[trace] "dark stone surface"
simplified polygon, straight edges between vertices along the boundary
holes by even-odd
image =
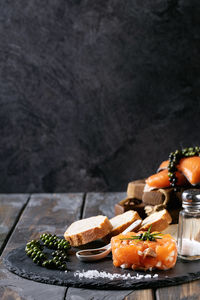
[[[68,264],[67,262],[68,272],[46,269],[36,265],[30,258],[26,256],[24,249],[25,246],[11,251],[4,260],[4,262],[8,269],[16,274],[25,278],[44,283],[59,285],[81,287],[103,289],[129,289],[148,288],[172,286],[178,284],[192,281],[200,278],[200,261],[186,262],[182,261],[178,261],[175,267],[171,270],[161,271],[156,270],[151,272],[138,272],[132,270],[116,268],[113,266],[111,257],[108,257],[100,261],[93,263],[83,263],[78,260],[75,255],[71,255]],[[136,276],[137,272],[139,275],[145,275],[149,274],[152,276],[157,273],[159,277],[153,278],[129,279],[123,280],[120,278],[111,279],[99,277],[95,279],[81,278],[74,276],[74,272],[79,271],[96,270],[100,272],[104,271],[111,274],[120,274],[122,275],[130,273],[131,276]]]
[[[95,0],[59,0],[30,1],[20,0],[16,1],[2,0],[0,4],[0,135],[0,192],[48,192],[125,190],[129,181],[133,179],[142,178],[151,174],[162,160],[167,158],[169,152],[183,146],[200,144],[200,124],[199,120],[200,106],[200,7],[199,0]]]

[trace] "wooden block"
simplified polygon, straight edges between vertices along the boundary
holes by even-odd
[[[141,200],[142,200],[143,192],[145,185],[145,181],[143,178],[142,180],[138,180],[131,182],[128,184],[127,193],[128,198],[135,198]]]
[[[157,205],[162,204],[165,200],[165,196],[161,191],[157,190],[155,191],[144,192],[142,197],[142,201],[143,201],[145,205]]]
[[[125,206],[123,206],[118,203],[116,204],[115,205],[115,215],[118,215],[123,213],[127,210],[125,210]]]
[[[174,192],[174,189],[172,188],[166,188],[164,189],[160,189],[147,192],[144,192],[143,195],[142,200],[145,204],[146,205],[153,205],[166,204],[168,208],[177,208],[181,207],[182,203],[180,200],[180,192]]]
[[[137,203],[138,200],[135,201],[135,199],[128,199],[127,197],[127,201],[123,203],[123,206],[120,202],[115,205],[115,215],[117,215],[125,212],[126,211],[130,210],[134,210],[138,212],[138,213],[143,220],[147,216],[144,209],[145,207],[144,203]]]

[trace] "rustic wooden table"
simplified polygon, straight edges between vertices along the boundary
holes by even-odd
[[[39,283],[21,278],[9,272],[4,266],[1,259],[6,255],[7,252],[26,243],[29,239],[38,238],[40,232],[48,232],[63,235],[66,227],[75,220],[99,214],[104,214],[110,217],[114,216],[114,205],[126,196],[124,193],[89,193],[87,194],[77,193],[75,194],[36,194],[30,195],[26,194],[20,195],[21,194],[0,195],[0,252],[1,256],[0,273],[0,299],[25,299],[48,300],[63,299],[72,300],[102,299],[117,300],[124,299],[128,300],[135,299],[143,299],[147,300],[154,299],[158,299],[162,300],[169,299],[200,299],[200,279],[193,282],[181,285],[163,288],[159,288],[155,290],[148,289],[142,290],[95,290],[56,286]]]

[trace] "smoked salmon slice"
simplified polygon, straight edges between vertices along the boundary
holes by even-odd
[[[160,165],[157,171],[158,172],[159,172],[168,168],[169,162],[169,160],[165,160],[167,161],[163,161]]]
[[[150,176],[150,177],[147,178],[146,183],[150,189],[157,189],[161,188],[170,187],[170,183],[168,175],[168,170],[166,169],[161,171],[160,172]],[[176,174],[177,180],[178,178],[177,185],[179,185],[180,186],[185,184],[186,183],[186,179],[184,175],[177,171]]]
[[[198,156],[192,156],[194,157],[185,158],[181,159],[181,160],[178,166],[178,170],[179,170],[185,175],[188,180],[192,185],[196,185],[200,183],[200,157]]]
[[[175,265],[177,258],[177,247],[175,239],[169,234],[161,235],[161,238],[157,239],[154,241],[145,240],[145,241],[134,239],[130,239],[131,237],[142,234],[140,232],[138,233],[130,232],[125,235],[121,234],[112,238],[111,242],[113,261],[114,266],[118,267],[127,268],[131,268],[135,270],[151,270],[155,268],[162,270],[166,270],[171,268]]]
[[[192,157],[184,158],[180,160],[179,164],[177,167],[178,170],[183,173],[188,180],[192,185],[196,185],[200,183],[200,157],[198,156],[194,156]],[[168,160],[162,162],[158,169],[158,172],[167,169],[169,162]]]

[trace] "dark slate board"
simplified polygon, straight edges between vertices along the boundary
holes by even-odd
[[[56,285],[104,289],[134,289],[160,287],[174,285],[187,282],[198,279],[200,278],[200,261],[188,262],[178,260],[175,268],[165,271],[160,271],[156,270],[151,272],[138,272],[131,270],[126,270],[119,268],[115,268],[112,263],[111,255],[100,261],[93,263],[83,263],[78,260],[75,255],[75,249],[72,250],[68,264],[68,272],[46,269],[36,265],[29,257],[27,257],[23,246],[12,251],[4,258],[4,262],[7,268],[12,272],[24,278],[44,283]],[[102,278],[100,277],[91,279],[87,278],[79,278],[78,276],[74,276],[74,272],[83,271],[96,270],[100,272],[104,271],[111,274],[119,274],[123,275],[128,273],[132,276],[136,276],[136,274],[143,275],[151,274],[151,278],[154,274],[158,274],[158,277],[154,278],[130,279],[123,280],[122,278],[116,278],[112,280],[108,278]]]

